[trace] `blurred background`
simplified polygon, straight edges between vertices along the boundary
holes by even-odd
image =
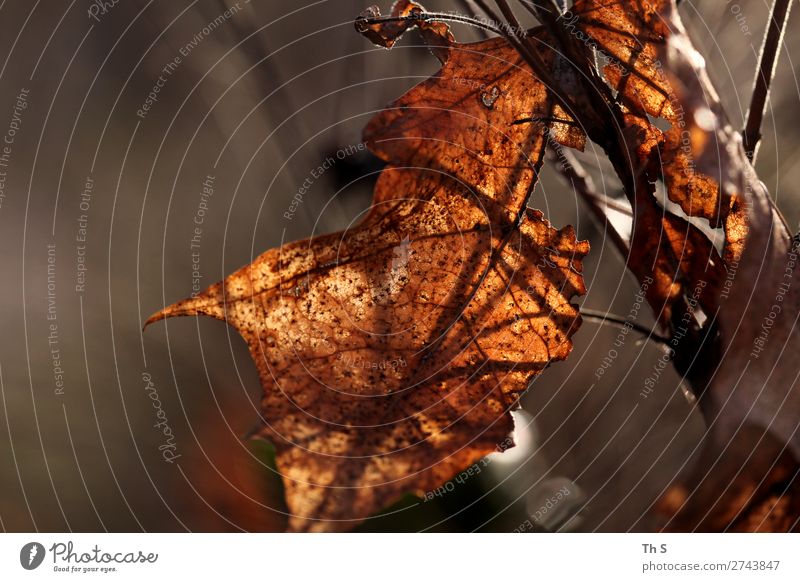
[[[244,341],[221,321],[183,317],[141,331],[149,314],[210,284],[280,243],[345,228],[368,206],[379,163],[359,148],[361,128],[376,111],[439,68],[413,31],[390,51],[373,47],[353,30],[353,18],[367,6],[358,0],[239,0],[117,0],[113,2],[8,0],[0,4],[0,133],[6,137],[0,155],[0,527],[6,531],[271,531],[285,528],[286,512],[269,445],[240,439],[256,422],[261,389]],[[667,485],[688,468],[705,428],[669,365],[649,392],[644,389],[663,353],[634,333],[615,347],[619,329],[587,319],[576,337],[574,354],[536,379],[515,418],[518,447],[489,457],[482,471],[431,502],[409,496],[359,530],[418,531],[639,531],[652,526],[652,507]],[[735,125],[743,123],[769,6],[767,0],[683,0],[680,11]],[[796,129],[800,11],[795,10],[780,59],[757,170],[792,225],[800,220],[800,133]],[[546,168],[533,200],[557,228],[572,223],[593,248],[586,264],[584,307],[626,316],[636,307],[637,286],[603,232],[553,170]],[[620,189],[596,148],[581,154],[602,192],[617,197]],[[309,188],[291,220],[283,218],[299,189],[328,155],[351,150]],[[429,10],[464,11],[464,1],[423,2]],[[458,41],[480,40],[480,31],[453,24]],[[652,326],[650,308],[643,306],[636,323]]]

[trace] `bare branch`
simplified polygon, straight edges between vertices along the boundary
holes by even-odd
[[[464,12],[466,16],[472,18],[476,18],[475,12],[470,0],[457,0],[457,5],[459,5]],[[481,27],[477,27],[476,29],[480,37],[484,40],[489,38],[486,29]]]
[[[742,136],[746,153],[751,162],[755,163],[758,148],[761,137],[761,126],[769,95],[771,83],[775,73],[778,56],[783,40],[792,2],[791,0],[774,0],[767,26],[767,30],[759,57],[759,67],[755,78],[751,102]]]
[[[645,336],[645,339],[664,345],[670,345],[670,339],[656,333],[653,329],[647,327],[633,322],[628,319],[606,312],[581,307],[580,312],[583,318],[595,321],[602,324],[612,325],[619,328],[630,328]]]
[[[526,41],[526,33],[505,0],[497,0],[497,4],[507,20],[507,26],[501,27],[502,33],[513,47],[515,48],[531,67],[535,75],[550,88],[555,86],[550,74],[538,54],[531,47],[530,43]],[[498,23],[502,22],[498,15],[488,6],[484,0],[475,0],[476,3],[492,21]],[[563,96],[556,95],[560,100],[564,100]],[[567,109],[572,110],[572,106]]]

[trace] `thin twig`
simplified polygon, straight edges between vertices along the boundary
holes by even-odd
[[[616,229],[611,222],[601,204],[610,206],[601,195],[597,193],[591,177],[576,157],[569,150],[564,149],[559,152],[559,159],[555,165],[564,178],[569,182],[599,222],[604,225],[609,234],[612,241],[625,259],[630,251],[628,241]]]
[[[557,123],[574,127],[580,127],[576,121],[567,119],[563,119],[550,116],[552,117],[529,117],[513,120],[510,125],[518,125],[530,123]]]
[[[755,77],[752,97],[745,125],[742,134],[745,150],[748,157],[754,164],[761,136],[761,126],[769,95],[771,83],[775,73],[778,55],[782,44],[790,11],[792,0],[774,0],[767,26],[767,30],[759,57],[759,67]]]
[[[559,4],[552,0],[548,3],[552,4],[552,8],[548,8],[542,4],[542,2],[534,0],[519,0],[520,4],[534,16],[541,21],[543,20],[539,12],[540,10],[544,10],[548,14],[557,16],[563,12]]]
[[[361,17],[356,21],[369,25],[387,23],[391,22],[414,21],[426,21],[457,22],[471,25],[480,29],[487,30],[499,34],[503,34],[502,30],[490,23],[471,16],[452,13],[424,12],[415,12],[408,15],[402,16],[389,16]]]
[[[606,147],[611,143],[605,128],[608,124],[599,117],[597,112],[606,110],[614,101],[610,88],[599,76],[596,67],[596,62],[577,46],[575,37],[567,33],[561,20],[562,14],[559,3],[554,0],[548,0],[549,8],[542,3],[529,0],[519,0],[520,4],[540,21],[550,34],[554,36],[564,59],[576,69],[579,81],[586,89],[585,97],[593,107],[567,107],[572,116],[582,117],[582,124],[591,139]],[[512,23],[516,22],[506,0],[494,0]],[[622,119],[620,110],[615,107],[611,110],[619,123],[613,125],[618,134]],[[546,83],[553,93],[560,97],[556,84]],[[530,47],[535,50],[530,40],[526,38]],[[619,134],[618,139],[623,141],[623,136]],[[599,135],[595,129],[602,128]]]
[[[469,18],[476,18],[473,8],[469,0],[457,0],[456,4],[457,3]],[[486,29],[479,27],[477,29],[479,35],[484,40],[488,39],[488,34],[486,34]]]
[[[612,325],[619,328],[630,328],[645,336],[647,340],[650,340],[663,345],[670,345],[670,339],[658,334],[652,329],[642,325],[633,322],[620,316],[597,310],[590,309],[581,307],[580,312],[582,317],[602,323]]]
[[[633,217],[632,209],[628,206],[621,204],[613,199],[595,192],[589,191],[587,194],[594,197],[597,201],[606,207],[628,217]]]
[[[532,69],[535,75],[548,87],[556,87],[549,72],[541,58],[532,48],[525,30],[516,18],[505,0],[495,0],[507,21],[503,23],[497,14],[488,6],[484,0],[474,0],[481,9],[493,22],[498,23],[501,33],[520,54]],[[561,100],[566,100],[562,95],[554,95]],[[572,110],[572,106],[567,109]]]

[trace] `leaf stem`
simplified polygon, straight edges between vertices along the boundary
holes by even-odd
[[[393,22],[414,21],[427,21],[458,22],[471,25],[480,29],[487,30],[502,35],[503,31],[490,22],[471,16],[454,13],[426,12],[417,12],[404,16],[388,16],[366,17],[359,18],[357,22],[363,23],[369,25]]]
[[[752,97],[745,125],[742,134],[746,155],[751,162],[755,163],[758,148],[761,138],[761,126],[770,92],[770,86],[775,73],[778,55],[782,44],[791,8],[792,0],[774,0],[767,26],[767,30],[761,49],[759,57],[759,65],[754,82]]]
[[[626,318],[606,312],[581,307],[580,311],[582,317],[591,320],[621,328],[630,328],[645,336],[647,340],[664,345],[670,345],[670,339],[656,333],[650,328],[633,322]]]

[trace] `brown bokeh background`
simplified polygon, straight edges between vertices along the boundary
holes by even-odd
[[[367,4],[354,0],[239,2],[228,0],[122,0],[92,20],[85,2],[7,0],[0,8],[0,134],[8,130],[21,89],[30,91],[10,152],[0,213],[0,322],[0,526],[7,531],[87,531],[281,530],[286,512],[267,446],[243,444],[239,437],[255,423],[261,387],[243,341],[221,322],[187,317],[140,330],[147,315],[192,292],[192,238],[204,180],[214,175],[214,191],[205,213],[197,258],[204,287],[281,242],[346,228],[369,203],[377,164],[366,156],[350,156],[314,183],[291,221],[283,217],[300,185],[330,152],[359,143],[361,128],[376,110],[437,70],[437,63],[412,32],[392,51],[374,48],[353,31],[352,20]],[[703,422],[683,394],[680,378],[668,367],[647,399],[640,394],[660,355],[657,347],[631,334],[600,381],[594,375],[619,331],[587,320],[576,337],[573,355],[538,378],[523,401],[525,413],[517,416],[520,447],[490,462],[480,475],[433,503],[404,498],[391,516],[369,521],[361,529],[471,531],[512,531],[525,522],[562,486],[571,491],[566,502],[539,521],[537,529],[624,531],[648,529],[652,504],[689,463],[703,433]],[[680,10],[735,125],[743,123],[768,10],[767,0],[685,0]],[[798,86],[793,58],[800,56],[799,16],[795,10],[780,60],[757,170],[793,226],[800,220],[800,134],[797,130]],[[557,174],[547,168],[532,202],[558,227],[571,222],[593,247],[586,265],[586,307],[628,315],[637,290],[620,257]],[[166,463],[159,448],[165,441],[143,376],[148,373],[174,436],[176,462]],[[607,195],[618,196],[618,185],[597,149],[588,148],[582,157]],[[86,215],[85,287],[77,291],[80,215]],[[164,79],[157,100],[143,118],[136,115],[161,74]],[[53,348],[63,371],[63,394],[56,393]],[[478,31],[454,24],[458,40],[478,40]],[[461,2],[425,2],[431,10],[457,10]],[[232,6],[235,13],[205,34],[202,29]],[[48,289],[48,245],[55,245],[52,286]],[[80,205],[88,176],[94,182],[88,207]],[[188,52],[171,74],[162,71],[183,50]],[[647,306],[637,323],[653,324]]]

